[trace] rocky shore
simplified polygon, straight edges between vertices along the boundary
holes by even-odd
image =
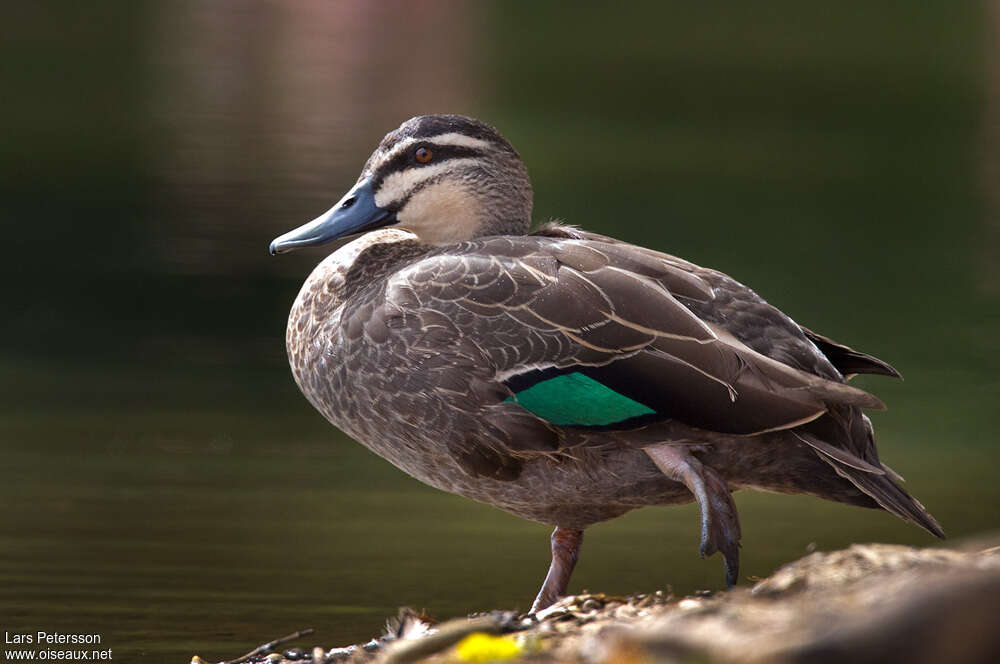
[[[405,609],[389,625],[388,633],[365,644],[338,648],[303,647],[280,640],[227,664],[389,664],[509,661],[608,664],[676,662],[854,664],[897,662],[965,664],[1000,662],[1000,546],[960,550],[869,544],[838,551],[813,553],[783,567],[753,587],[677,598],[662,592],[626,597],[591,594],[568,597],[534,616],[498,611],[440,623]],[[196,656],[191,664],[205,664]]]

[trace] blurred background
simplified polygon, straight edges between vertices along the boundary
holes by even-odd
[[[423,486],[334,430],[299,395],[285,363],[283,333],[290,302],[323,249],[270,258],[268,241],[324,211],[348,189],[379,138],[413,114],[461,112],[492,122],[518,147],[534,179],[537,221],[556,218],[679,255],[741,279],[804,325],[892,362],[907,380],[859,380],[891,406],[873,417],[882,454],[958,543],[995,533],[1000,524],[996,417],[1000,410],[1000,10],[984,3],[645,3],[622,5],[482,2],[124,1],[99,3],[15,3],[5,8],[0,48],[3,142],[0,158],[0,209],[5,243],[0,331],[0,611],[6,631],[98,632],[118,657],[178,662],[196,652],[214,661],[302,627],[316,627],[314,641],[331,647],[366,640],[403,604],[443,618],[491,608],[527,609],[548,565],[548,528]],[[720,559],[699,560],[696,508],[645,509],[591,529],[571,588],[620,593],[724,587]],[[888,515],[801,497],[741,493],[744,585],[808,551],[870,541],[931,545],[929,535]]]

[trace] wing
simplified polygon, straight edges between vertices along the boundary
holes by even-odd
[[[816,418],[836,404],[876,408],[883,406],[874,396],[848,385],[830,365],[827,377],[766,355],[714,318],[696,314],[719,300],[717,287],[682,261],[623,243],[575,237],[524,236],[488,238],[438,250],[394,274],[386,284],[382,313],[360,319],[384,318],[387,328],[405,329],[413,340],[407,352],[414,355],[423,343],[430,356],[421,375],[424,388],[455,395],[450,407],[470,412],[470,423],[479,422],[483,440],[464,441],[454,453],[474,459],[465,465],[474,467],[479,448],[490,454],[525,456],[557,450],[569,427],[627,427],[639,421],[674,419],[705,430],[746,435],[793,427]],[[822,358],[809,341],[801,337],[812,353]]]
[[[723,273],[705,268],[676,257],[649,249],[626,244],[616,239],[557,224],[547,224],[537,232],[544,236],[593,240],[612,245],[628,247],[630,251],[640,253],[654,260],[663,261],[709,285],[714,292],[711,299],[690,299],[679,293],[679,299],[702,319],[722,327],[758,352],[810,373],[834,380],[859,374],[876,374],[902,378],[897,370],[884,361],[841,344],[801,326],[761,298],[752,290]]]
[[[845,377],[849,377],[859,374],[874,374],[902,378],[901,374],[892,366],[876,357],[857,351],[810,330],[802,326],[803,332]]]

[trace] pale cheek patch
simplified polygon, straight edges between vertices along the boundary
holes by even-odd
[[[439,176],[448,171],[477,163],[478,160],[469,158],[447,160],[439,164],[434,164],[423,167],[414,167],[388,175],[383,181],[375,195],[375,202],[379,207],[386,208],[405,199],[407,195],[419,185]]]
[[[468,190],[461,185],[451,181],[444,181],[426,186],[412,196],[405,206],[397,214],[400,227],[410,230],[417,234],[422,242],[434,244],[446,244],[461,241],[472,237],[479,226],[481,211],[478,201]]]

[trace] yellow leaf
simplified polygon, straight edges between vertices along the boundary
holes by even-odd
[[[477,632],[467,636],[455,646],[458,658],[464,662],[479,663],[510,659],[520,656],[523,652],[523,648],[510,637],[494,636],[481,632]]]

